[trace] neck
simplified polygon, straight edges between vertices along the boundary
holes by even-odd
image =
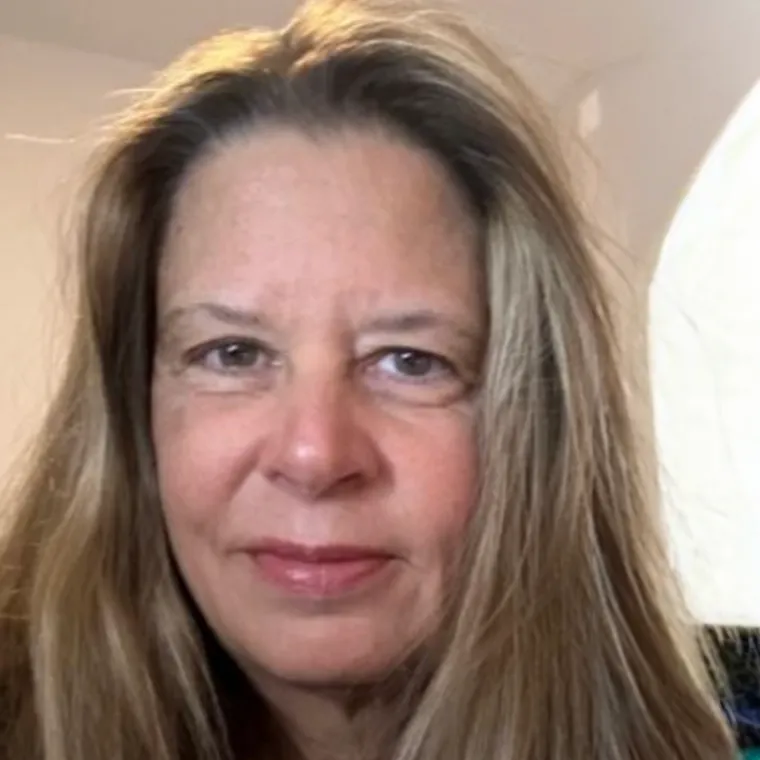
[[[381,696],[375,688],[310,688],[280,683],[269,683],[258,681],[257,685],[261,694],[279,719],[288,737],[303,760],[381,760],[390,733],[394,724],[394,705],[387,695]]]

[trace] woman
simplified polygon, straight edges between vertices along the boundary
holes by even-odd
[[[0,703],[3,760],[351,759],[414,760],[727,760],[734,752],[668,565],[657,518],[646,502],[606,297],[577,207],[537,110],[515,75],[455,19],[404,5],[356,1],[306,4],[283,31],[225,34],[194,49],[162,76],[154,92],[121,120],[99,164],[81,236],[79,316],[65,378],[16,501],[0,554]]]

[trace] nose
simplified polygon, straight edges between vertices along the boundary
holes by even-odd
[[[350,391],[334,380],[311,379],[303,382],[290,381],[288,388],[283,390],[261,450],[259,463],[262,472],[269,481],[301,499],[313,500],[360,488],[376,478],[381,469],[381,456],[372,432],[361,417],[360,404]]]

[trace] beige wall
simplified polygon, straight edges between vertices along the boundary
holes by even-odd
[[[143,65],[0,36],[0,478],[6,473],[24,437],[33,429],[50,390],[55,357],[64,336],[64,313],[59,307],[63,216],[92,138],[94,122],[117,107],[120,101],[113,91],[144,84],[150,70]]]

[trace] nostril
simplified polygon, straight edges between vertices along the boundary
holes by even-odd
[[[347,474],[341,477],[335,482],[330,490],[333,495],[343,495],[354,492],[362,488],[368,479],[360,472],[356,472]]]
[[[354,493],[362,488],[368,479],[360,470],[343,474],[333,474],[325,473],[321,476],[314,475],[310,477],[295,477],[293,472],[279,471],[269,473],[269,480],[281,489],[286,491],[301,499],[311,501],[328,497],[334,498]]]

